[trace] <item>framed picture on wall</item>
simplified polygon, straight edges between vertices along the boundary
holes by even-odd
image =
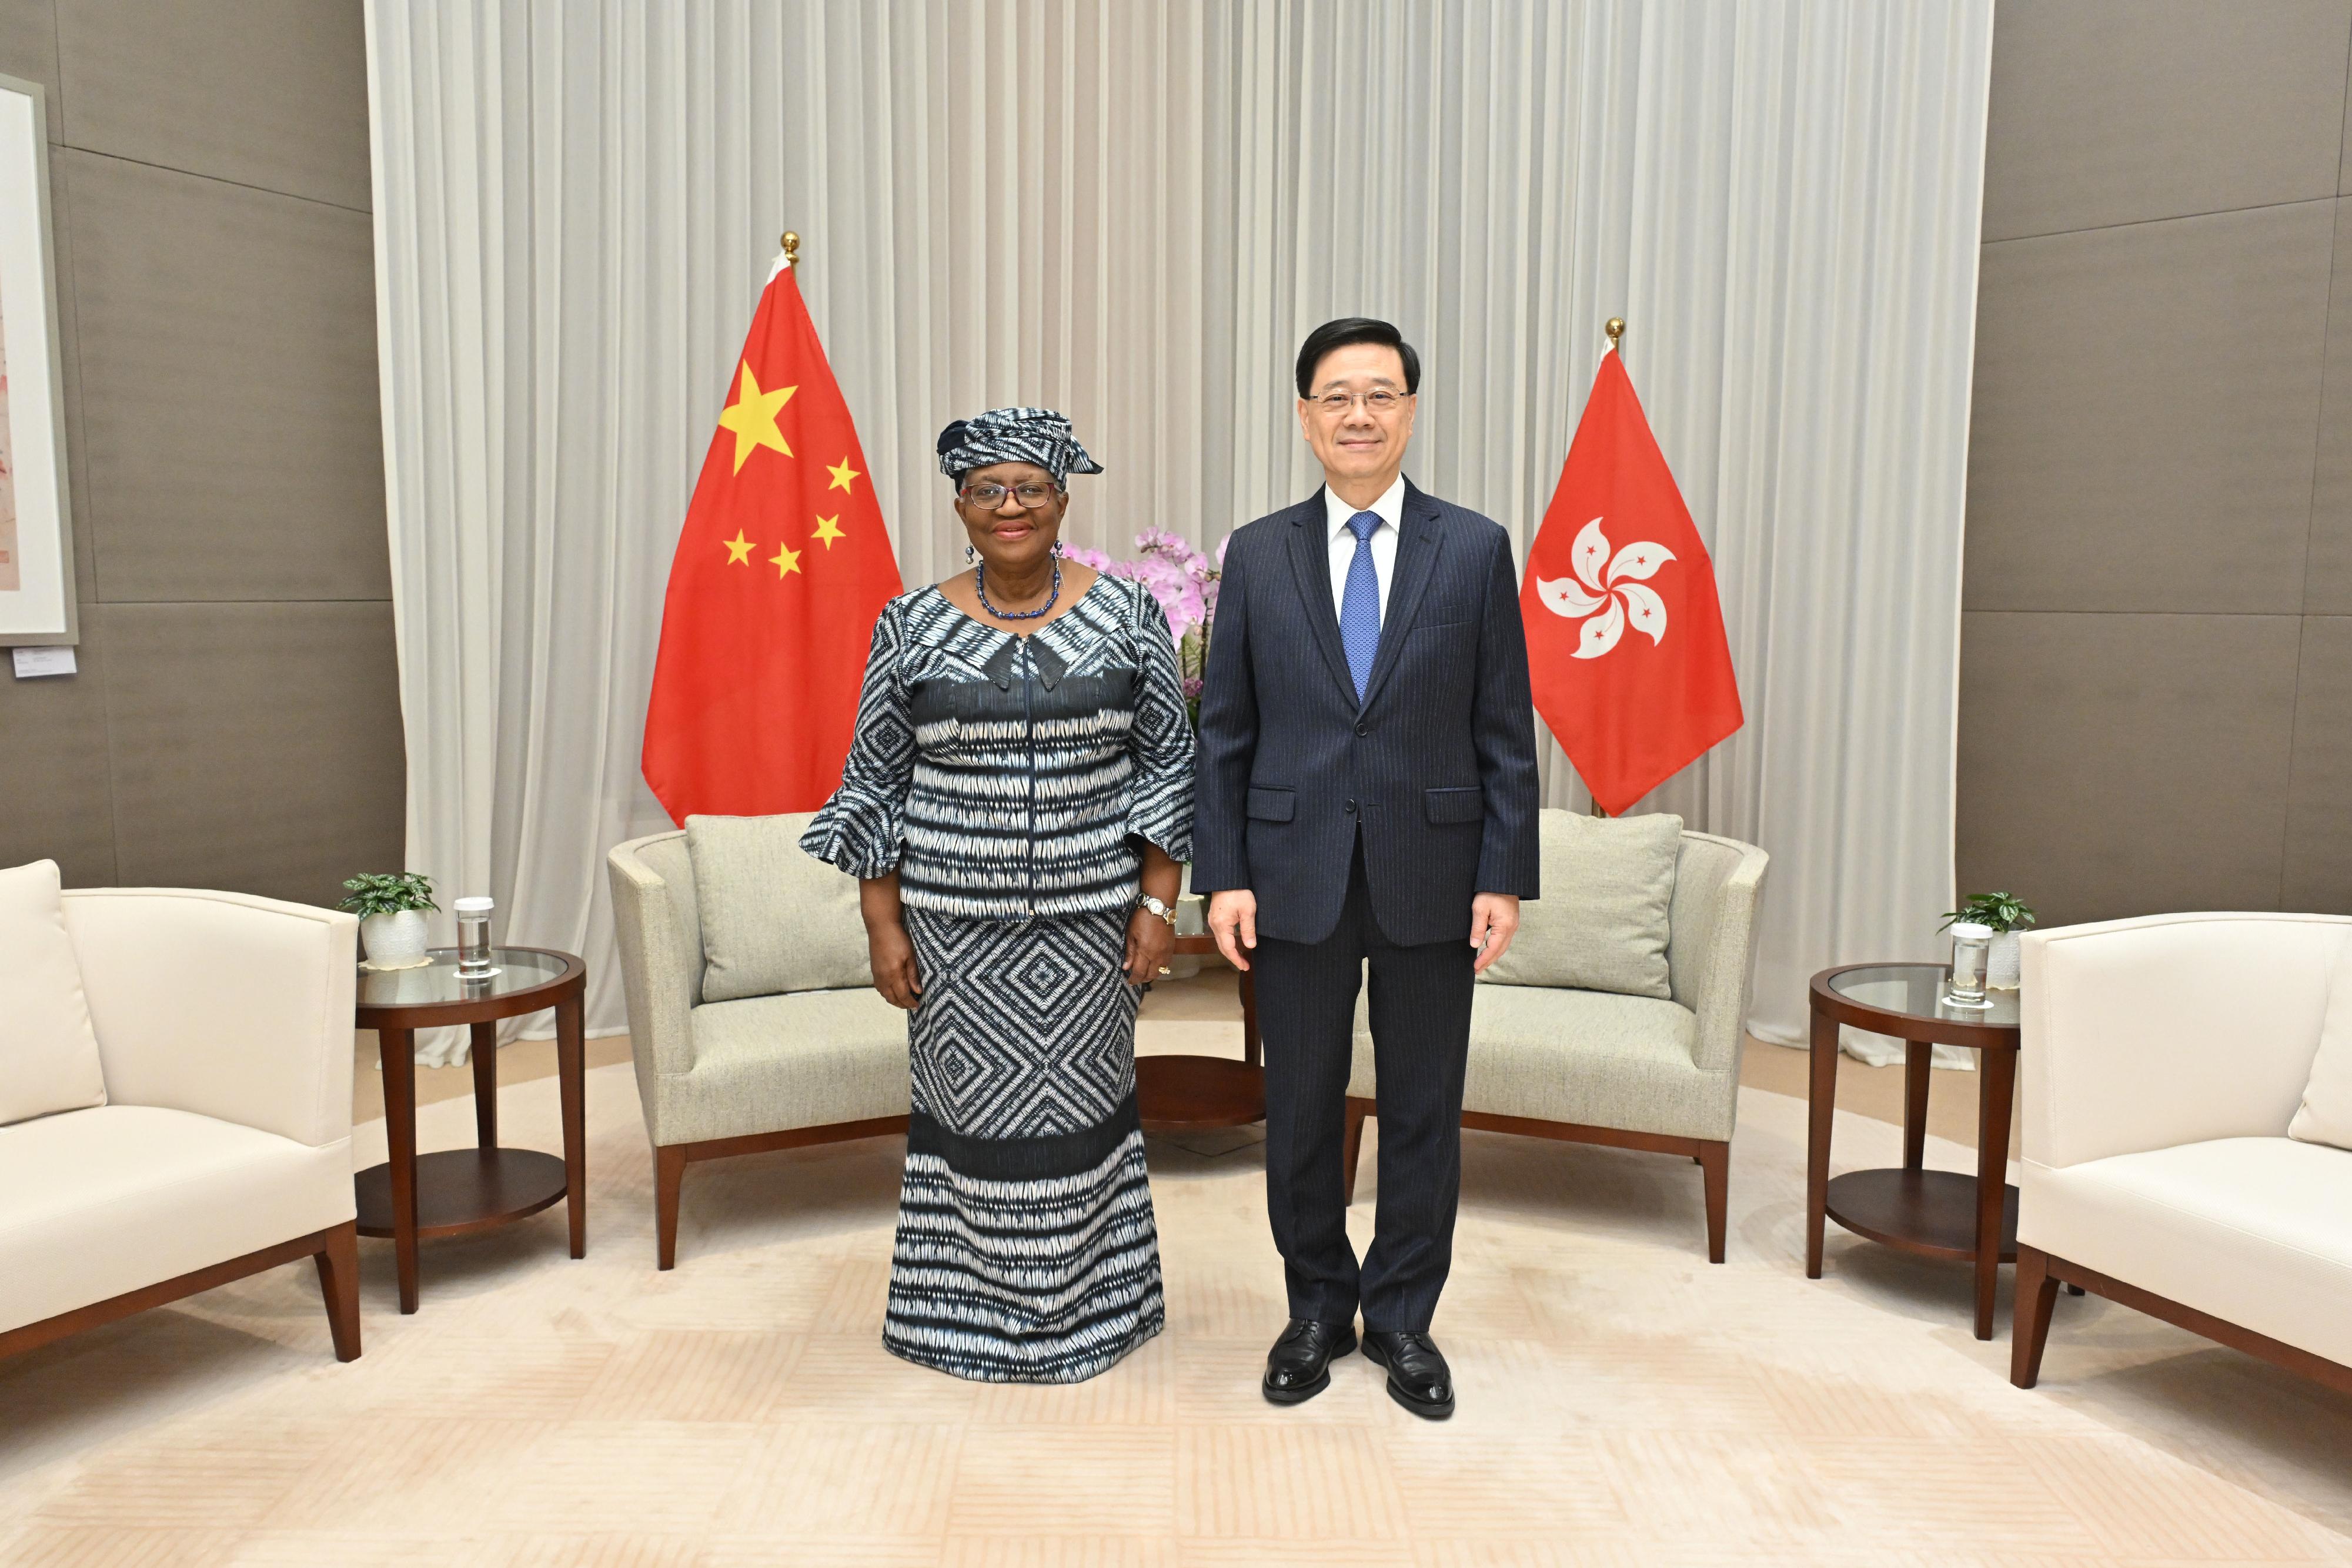
[[[0,646],[74,643],[78,638],[59,343],[47,156],[45,95],[40,85],[0,75]]]

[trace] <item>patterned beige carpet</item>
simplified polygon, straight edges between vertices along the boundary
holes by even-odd
[[[1809,1283],[1801,1265],[1802,1103],[1750,1089],[1735,1155],[1730,1262],[1705,1263],[1697,1171],[1680,1160],[1471,1134],[1455,1271],[1436,1327],[1461,1381],[1461,1416],[1431,1427],[1393,1407],[1361,1357],[1339,1364],[1329,1393],[1291,1412],[1261,1402],[1256,1370],[1283,1310],[1252,1134],[1151,1145],[1171,1301],[1170,1332],[1105,1376],[1077,1388],[975,1387],[897,1363],[877,1343],[899,1149],[887,1140],[694,1168],[677,1270],[653,1269],[648,1161],[627,1068],[591,1073],[591,1254],[567,1260],[559,1210],[485,1239],[427,1245],[420,1314],[396,1315],[387,1245],[363,1241],[365,1356],[334,1364],[310,1266],[285,1269],[0,1365],[0,1561],[11,1564],[572,1564],[683,1568],[738,1563],[978,1564],[2003,1564],[2352,1562],[2352,1403],[2097,1300],[2064,1300],[2041,1391],[2006,1384],[2007,1341],[1969,1337],[1964,1270],[1903,1259],[1832,1229],[1829,1277]],[[508,1141],[556,1147],[554,1083],[540,1079],[503,1095]],[[1900,1133],[1880,1122],[1841,1117],[1840,1166],[1893,1162]],[[471,1107],[452,1100],[420,1113],[425,1147],[468,1142]],[[1965,1167],[1966,1151],[1932,1144],[1930,1163]],[[1358,1227],[1371,1218],[1370,1149]]]

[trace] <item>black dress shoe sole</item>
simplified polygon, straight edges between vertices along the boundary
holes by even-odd
[[[1281,1406],[1292,1406],[1303,1403],[1318,1396],[1328,1387],[1330,1381],[1328,1364],[1356,1351],[1358,1341],[1351,1335],[1344,1343],[1335,1348],[1327,1359],[1325,1371],[1312,1385],[1278,1389],[1262,1380],[1261,1392],[1268,1402]]]
[[[1438,1421],[1448,1419],[1455,1411],[1455,1401],[1450,1396],[1441,1401],[1421,1399],[1406,1392],[1391,1375],[1385,1380],[1386,1390],[1392,1400],[1412,1413],[1426,1420]],[[1386,1364],[1370,1340],[1365,1340],[1363,1346],[1365,1358],[1386,1369]]]

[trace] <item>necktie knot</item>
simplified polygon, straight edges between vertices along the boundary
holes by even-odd
[[[1360,543],[1367,541],[1381,524],[1381,518],[1376,512],[1366,511],[1357,513],[1349,519],[1347,526]]]

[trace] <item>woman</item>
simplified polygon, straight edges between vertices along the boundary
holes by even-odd
[[[1181,860],[1190,856],[1192,741],[1166,617],[1146,588],[1061,558],[1068,473],[1101,473],[1057,413],[1010,407],[950,424],[937,444],[976,564],[967,572],[892,601],[877,620],[844,782],[801,841],[810,853],[859,877],[875,983],[887,1000],[910,1010],[913,1106],[884,1340],[895,1354],[954,1375],[990,1381],[1078,1382],[1103,1371],[1163,1326],[1162,1286],[1134,1092],[1134,1027],[1139,991],[1170,954]]]

